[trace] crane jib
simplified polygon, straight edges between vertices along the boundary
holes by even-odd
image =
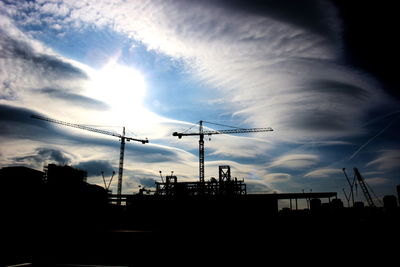
[[[195,136],[204,135],[223,134],[228,134],[241,133],[266,132],[273,131],[273,129],[271,128],[253,128],[249,129],[242,129],[222,130],[208,131],[204,131],[201,133],[181,133],[175,132],[171,135],[176,136],[177,136],[180,138],[183,136]]]
[[[149,142],[147,138],[145,139],[138,139],[130,137],[125,137],[125,127],[123,127],[123,134],[118,134],[111,132],[90,127],[78,124],[66,122],[59,120],[49,118],[37,115],[31,115],[31,118],[39,119],[42,120],[62,125],[94,132],[102,134],[116,137],[120,139],[120,159],[119,163],[118,182],[117,194],[118,196],[117,201],[117,205],[121,205],[122,180],[123,172],[124,153],[125,147],[125,141],[136,141],[140,142],[144,144]]]
[[[204,161],[204,136],[207,135],[209,136],[215,134],[234,134],[247,133],[266,132],[273,131],[273,129],[269,127],[267,128],[248,128],[250,129],[242,128],[238,128],[234,127],[235,129],[220,130],[206,131],[203,130],[203,122],[205,121],[200,121],[199,128],[199,132],[193,133],[186,133],[174,132],[173,131],[172,136],[176,136],[180,139],[184,136],[199,136],[199,179],[201,183],[204,183],[204,176],[205,176],[204,172],[205,168]],[[228,126],[226,127],[230,127],[232,126]]]
[[[130,137],[126,137],[120,134],[115,133],[108,131],[94,128],[78,124],[66,122],[59,120],[49,118],[37,115],[31,115],[31,118],[39,119],[42,120],[67,126],[71,127],[85,130],[102,134],[112,136],[119,138],[124,138],[125,140],[142,142],[143,144],[148,143],[148,139],[139,139]]]

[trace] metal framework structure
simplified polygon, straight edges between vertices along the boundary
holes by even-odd
[[[358,169],[354,167],[353,170],[354,170],[354,174],[357,178],[359,184],[361,188],[369,206],[370,207],[376,207],[376,206],[371,196],[367,187],[367,185],[364,178],[361,175]]]
[[[125,143],[127,141],[135,141],[140,142],[144,144],[149,142],[147,138],[145,139],[139,139],[125,136],[125,128],[124,126],[122,134],[118,134],[113,132],[108,131],[94,128],[78,124],[66,122],[42,116],[36,115],[31,115],[31,118],[42,120],[62,125],[80,129],[97,133],[111,136],[119,138],[120,142],[120,155],[119,159],[118,182],[118,186],[117,193],[118,199],[117,204],[120,205],[121,203],[122,186],[123,170]]]
[[[199,132],[193,133],[175,132],[171,135],[176,136],[180,139],[184,136],[199,136],[199,179],[200,183],[204,183],[204,172],[205,174],[204,167],[204,157],[205,159],[204,152],[204,136],[207,135],[209,136],[217,134],[240,134],[245,133],[266,132],[273,131],[273,129],[269,127],[267,128],[247,128],[249,129],[241,128],[221,130],[212,130],[214,131],[206,130],[206,132],[203,128],[203,122],[206,122],[201,120],[200,119],[199,126]]]
[[[203,182],[178,182],[174,179],[168,180],[164,183],[156,182],[156,188],[155,195],[178,196],[186,197],[187,196],[226,196],[245,195],[247,194],[246,185],[243,180],[237,180],[237,179],[226,181],[222,181],[212,180]]]
[[[351,182],[346,173],[345,168],[342,168],[343,171],[350,188],[350,192],[348,196],[345,191],[343,187],[343,190],[344,194],[348,203],[349,208],[350,206],[350,200],[352,200],[352,202],[353,208],[355,204],[354,199],[354,192],[353,190],[355,186],[357,190],[357,183],[359,184],[363,192],[363,194],[367,202],[369,207],[376,207],[376,203],[374,201],[371,196],[370,191],[375,195],[377,201],[380,202],[373,190],[369,186],[359,171],[358,168],[354,167],[353,169],[354,173],[353,181]]]

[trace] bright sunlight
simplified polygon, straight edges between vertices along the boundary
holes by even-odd
[[[146,91],[146,86],[145,81],[141,73],[134,69],[113,63],[106,65],[104,68],[92,75],[91,90],[95,98],[106,103],[115,111],[129,112],[136,111],[142,107],[143,101]]]
[[[143,129],[152,127],[154,123],[158,122],[160,117],[148,110],[144,106],[144,98],[146,94],[146,83],[144,78],[140,72],[132,68],[118,64],[114,61],[111,61],[101,69],[97,71],[93,70],[90,71],[90,81],[88,85],[88,95],[107,104],[109,107],[102,118],[103,121],[135,128],[139,128]]]

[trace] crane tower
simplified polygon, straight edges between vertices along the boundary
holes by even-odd
[[[120,148],[119,167],[118,174],[117,203],[119,206],[121,203],[122,186],[123,170],[125,143],[127,141],[135,141],[140,142],[144,144],[149,142],[147,138],[145,139],[139,139],[125,136],[125,127],[123,127],[122,134],[112,133],[114,132],[107,131],[86,126],[78,124],[66,122],[60,120],[52,119],[47,117],[36,115],[31,115],[31,118],[33,118],[50,122],[62,125],[80,129],[98,133],[115,137],[119,138],[120,142]]]
[[[176,132],[175,132],[171,135],[176,136],[180,139],[184,136],[199,136],[199,181],[203,183],[204,183],[204,172],[205,174],[204,167],[204,136],[206,135],[210,136],[216,134],[235,134],[260,132],[264,132],[273,131],[273,129],[269,127],[267,128],[248,128],[250,129],[231,127],[236,129],[216,130],[212,130],[214,131],[209,130],[205,131],[203,128],[203,120],[200,120],[199,125],[199,132],[194,133]],[[227,125],[223,125],[221,126],[225,126]],[[216,123],[211,123],[214,124]],[[221,124],[216,124],[219,125]]]

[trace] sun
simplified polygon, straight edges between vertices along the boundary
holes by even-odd
[[[127,112],[132,111],[142,106],[146,91],[146,84],[142,74],[135,69],[115,63],[108,64],[100,70],[91,75],[91,92],[95,98],[107,104],[113,111]]]
[[[148,126],[151,122],[156,120],[157,116],[144,107],[144,100],[147,89],[146,82],[143,75],[136,69],[111,61],[99,70],[93,70],[89,72],[90,79],[87,88],[87,95],[106,104],[109,107],[104,112],[101,119],[105,123],[109,122],[116,125],[122,125],[127,126],[131,125],[135,128],[139,127],[142,128]]]

